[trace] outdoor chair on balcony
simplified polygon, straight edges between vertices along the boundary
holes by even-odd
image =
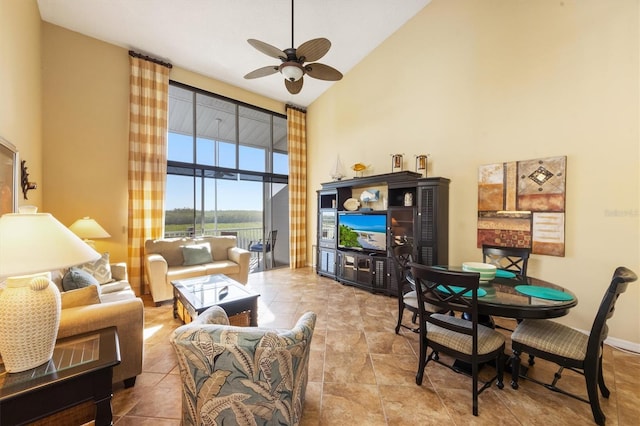
[[[269,232],[267,238],[256,241],[250,241],[248,251],[257,253],[258,263],[258,267],[260,267],[260,258],[261,254],[267,255],[267,253],[270,253],[271,264],[271,268],[275,267],[274,251],[277,235],[278,230],[274,230]],[[266,265],[266,257],[265,259],[265,267]]]

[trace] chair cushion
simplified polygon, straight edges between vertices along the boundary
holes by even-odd
[[[61,309],[66,309],[79,306],[83,306],[102,303],[99,295],[97,286],[91,286],[68,291],[61,293]]]
[[[580,361],[585,359],[587,350],[588,336],[571,328],[550,320],[531,320],[527,319],[518,324],[512,335],[512,341],[550,353]]]
[[[427,339],[448,347],[456,351],[470,355],[472,354],[472,336],[455,332],[427,322]],[[478,325],[478,354],[488,354],[500,348],[505,342],[504,337],[498,332],[488,327],[482,325]],[[440,319],[442,321],[471,329],[472,322],[465,319],[443,314],[433,314],[432,317]]]
[[[403,296],[403,300],[404,304],[415,309],[418,309],[418,304],[416,291],[410,291]],[[442,312],[443,310],[436,306],[429,303],[425,303],[425,311],[430,313],[437,312]]]
[[[214,305],[203,312],[196,317],[192,324],[208,324],[229,325],[229,320],[224,309],[219,306]]]
[[[240,266],[236,263],[232,261],[227,260],[225,261],[216,261],[212,263],[204,265],[207,275],[216,274],[222,274],[229,275],[236,274],[240,272]]]
[[[264,247],[264,250],[264,251],[269,252],[271,249],[271,247],[269,243],[266,244],[266,249],[262,242],[258,242],[250,245],[249,250],[252,251],[263,251],[263,249]]]

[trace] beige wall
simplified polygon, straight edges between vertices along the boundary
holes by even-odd
[[[42,54],[44,71],[43,78],[43,143],[45,183],[43,187],[45,208],[67,226],[83,216],[89,216],[97,220],[110,234],[112,238],[96,241],[96,248],[100,251],[108,251],[114,261],[126,261],[128,125],[128,101],[129,67],[127,50],[89,38],[47,23],[42,23],[43,39]]]
[[[308,233],[315,237],[315,190],[327,180],[338,152],[350,178],[352,174],[348,167],[356,161],[371,165],[371,174],[389,173],[392,153],[405,153],[406,166],[413,171],[415,154],[429,153],[429,175],[450,177],[450,263],[481,259],[480,249],[476,249],[477,169],[484,164],[567,155],[566,257],[532,256],[530,274],[567,287],[576,293],[580,303],[563,322],[581,329],[588,329],[614,269],[623,264],[640,274],[639,75],[638,0],[572,0],[561,2],[550,0],[528,2],[505,0],[435,0],[347,74],[308,109],[309,200]],[[640,344],[640,284],[635,282],[621,300],[611,325],[611,336]]]
[[[41,140],[41,100],[40,17],[36,2],[12,0],[0,0],[0,136],[12,143],[19,150],[20,158],[26,161],[30,181],[34,181],[40,186],[43,182]],[[28,192],[28,201],[24,199],[19,189],[19,205],[34,205],[42,208],[42,190],[38,189]]]
[[[430,153],[429,174],[451,178],[451,263],[480,258],[475,244],[477,167],[483,164],[560,155],[568,155],[566,257],[533,256],[530,273],[568,287],[579,295],[579,305],[564,322],[586,330],[614,268],[624,264],[640,273],[639,159],[639,77],[638,2],[634,0],[586,0],[521,2],[502,0],[436,0],[385,42],[309,108],[309,235],[315,236],[315,191],[328,177],[337,152],[345,166],[361,161],[372,166],[371,174],[389,172],[390,153],[403,152],[410,168],[413,154]],[[20,204],[36,204],[67,224],[84,215],[94,216],[114,237],[98,243],[98,249],[111,251],[118,261],[126,257],[126,175],[128,120],[128,60],[125,50],[43,23],[41,28],[36,2],[0,0],[0,134],[18,147],[40,189],[29,192],[29,200]],[[612,337],[640,343],[640,293],[636,282],[622,299],[611,325]],[[171,78],[278,112],[285,111],[281,104],[184,70],[173,69]]]
[[[120,261],[127,260],[127,190],[129,65],[128,50],[43,22],[42,26],[43,38],[42,54],[44,70],[43,81],[43,99],[44,169],[45,183],[43,187],[45,208],[67,225],[83,216],[92,216],[111,234],[112,238],[95,241],[98,251],[109,251],[113,260]],[[283,104],[174,66],[170,74],[171,79],[267,109],[284,113]]]

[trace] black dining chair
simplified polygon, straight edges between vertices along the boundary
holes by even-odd
[[[396,245],[390,248],[390,255],[393,260],[394,266],[394,271],[398,285],[398,321],[394,332],[398,334],[401,326],[414,332],[419,332],[417,323],[418,309],[418,304],[417,295],[415,289],[415,282],[411,274],[410,264],[413,260],[414,251],[411,243],[407,243],[400,245]],[[405,308],[412,313],[412,322],[415,326],[409,326],[402,323]],[[425,307],[427,312],[442,312],[438,307],[427,303]]]
[[[256,241],[250,241],[248,248],[250,252],[258,253],[257,255],[258,267],[260,267],[260,256],[264,253],[265,257],[267,253],[271,253],[271,268],[275,267],[274,250],[277,237],[277,230],[271,230],[268,235],[267,238]],[[266,265],[266,258],[265,260],[265,267]]]
[[[602,300],[589,334],[585,334],[566,326],[550,320],[523,320],[516,328],[511,337],[513,354],[511,358],[512,368],[512,387],[517,390],[520,367],[520,353],[525,352],[555,363],[560,367],[550,385],[528,377],[526,379],[542,385],[549,389],[572,397],[590,404],[595,422],[599,425],[605,425],[605,416],[600,407],[597,388],[606,399],[611,394],[605,384],[602,369],[603,344],[608,332],[606,321],[613,316],[615,303],[620,295],[625,292],[629,283],[637,280],[636,274],[625,267],[618,267],[615,271],[611,282]],[[585,378],[588,400],[559,388],[556,386],[565,368],[582,374]]]
[[[491,245],[483,245],[482,248],[483,258],[483,262],[495,265],[497,268],[517,273],[518,275],[527,276],[527,272],[528,260],[530,256],[530,249],[526,248],[506,247]]]
[[[507,247],[483,244],[482,248],[483,262],[495,265],[499,269],[510,271],[522,276],[527,276],[527,270],[530,253],[530,248],[525,248]],[[486,318],[482,321],[493,324],[497,328],[503,329],[509,331],[513,331],[513,328],[505,327],[495,323],[494,318]]]
[[[411,270],[409,265],[413,260],[413,245],[409,243],[389,247],[390,255],[393,259],[394,271],[398,288],[398,318],[395,333],[398,334],[401,326],[412,331],[418,331],[417,327],[408,326],[402,323],[405,308],[412,313],[412,323],[416,325],[418,312],[417,298],[414,281],[411,275]]]
[[[503,378],[505,339],[503,335],[491,328],[479,324],[478,305],[479,273],[454,272],[417,264],[410,263],[411,271],[416,284],[418,303],[418,317],[420,333],[420,349],[418,369],[416,376],[416,383],[421,386],[426,365],[432,360],[445,366],[458,373],[467,373],[440,360],[439,353],[444,353],[471,365],[473,415],[478,416],[478,394],[490,387],[495,379],[498,389],[503,389]],[[479,380],[478,376],[479,364],[495,361],[496,375],[485,383],[478,389]],[[424,307],[426,301],[444,311],[453,311],[467,313],[469,320],[445,314],[427,312]],[[427,357],[427,347],[432,349]]]

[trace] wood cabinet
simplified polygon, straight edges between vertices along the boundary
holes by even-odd
[[[387,256],[381,255],[362,253],[352,251],[340,250],[337,254],[338,263],[337,278],[341,282],[349,284],[375,292],[380,292],[387,293],[386,282],[387,284],[387,267],[388,261]]]
[[[338,205],[342,205],[351,195],[351,191],[347,188],[336,188],[327,190],[318,190],[318,211],[316,257],[317,261],[316,270],[318,274],[336,279],[337,261],[337,217]]]
[[[448,218],[449,190],[449,180],[442,178],[432,178],[419,181],[417,188],[417,206],[418,210],[417,237],[416,249],[417,249],[418,262],[427,265],[448,265],[448,232],[449,222]]]
[[[376,214],[381,210],[386,211],[387,224],[386,237],[387,248],[397,244],[412,243],[416,249],[416,260],[427,265],[448,264],[448,217],[449,179],[437,177],[433,178],[422,178],[419,174],[407,171],[325,183],[318,192],[317,255],[316,273],[333,278],[343,283],[360,287],[373,292],[381,292],[391,295],[397,295],[398,287],[393,269],[395,265],[388,253],[372,252],[340,248],[338,242],[339,212],[345,211],[344,202],[360,193],[365,188],[373,188],[380,192],[382,199],[375,206]]]

